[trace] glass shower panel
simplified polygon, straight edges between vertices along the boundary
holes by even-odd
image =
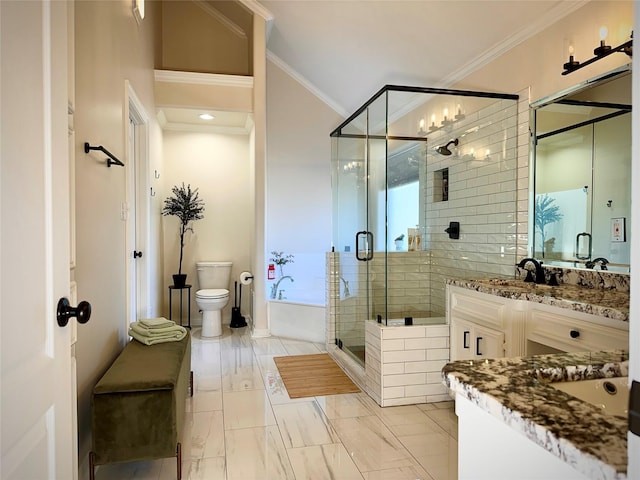
[[[367,184],[368,192],[368,230],[373,238],[373,256],[367,263],[369,271],[369,289],[371,296],[371,307],[369,319],[387,319],[387,264],[386,247],[387,213],[386,209],[387,203],[386,193],[387,139],[386,133],[387,125],[387,102],[388,94],[384,93],[368,106],[370,128],[368,132],[369,158],[369,164]]]
[[[517,96],[481,92],[397,86],[386,86],[333,132],[333,210],[336,283],[340,294],[336,305],[330,305],[336,312],[336,335],[339,347],[357,357],[362,365],[366,321],[379,319],[385,325],[405,324],[408,316],[416,324],[445,324],[445,279],[513,273],[516,240]],[[452,240],[445,230],[453,220],[461,223],[461,236]],[[349,295],[344,295],[344,280],[348,281]]]
[[[334,231],[334,248],[338,255],[335,291],[338,293],[336,308],[336,339],[342,349],[353,354],[358,362],[364,362],[364,328],[363,319],[368,317],[369,292],[366,286],[367,270],[357,258],[362,252],[361,237],[357,237],[357,232],[366,231],[367,219],[366,175],[367,164],[366,159],[367,150],[366,137],[361,133],[353,133],[332,140],[334,153],[332,175],[334,203],[333,227]]]

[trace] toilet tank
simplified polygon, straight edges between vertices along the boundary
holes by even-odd
[[[221,262],[211,261],[196,262],[198,280],[199,284],[198,289],[229,289],[231,273],[232,262],[228,261]]]

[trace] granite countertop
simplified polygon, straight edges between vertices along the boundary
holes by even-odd
[[[602,413],[598,408],[550,386],[549,382],[628,376],[628,353],[620,351],[610,352],[590,352],[557,354],[475,361],[458,361],[447,364],[442,371],[445,382],[453,392],[462,395],[473,403],[589,477],[595,479],[626,479],[627,461],[627,419]]]
[[[544,304],[609,318],[625,322],[629,321],[629,292],[615,289],[595,288],[573,284],[561,284],[557,286],[540,285],[510,278],[494,278],[492,279],[448,279],[446,283],[479,292],[516,300],[522,300]]]

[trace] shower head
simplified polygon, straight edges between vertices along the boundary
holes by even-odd
[[[459,142],[459,141],[456,137],[456,139],[449,141],[445,146],[441,146],[436,148],[437,153],[441,154],[442,155],[448,156],[452,154],[451,149],[450,151],[448,147],[452,144],[455,146],[457,146]]]

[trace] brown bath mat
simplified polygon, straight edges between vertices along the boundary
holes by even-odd
[[[297,398],[361,392],[358,388],[328,354],[314,354],[293,356],[273,357],[290,398]]]

